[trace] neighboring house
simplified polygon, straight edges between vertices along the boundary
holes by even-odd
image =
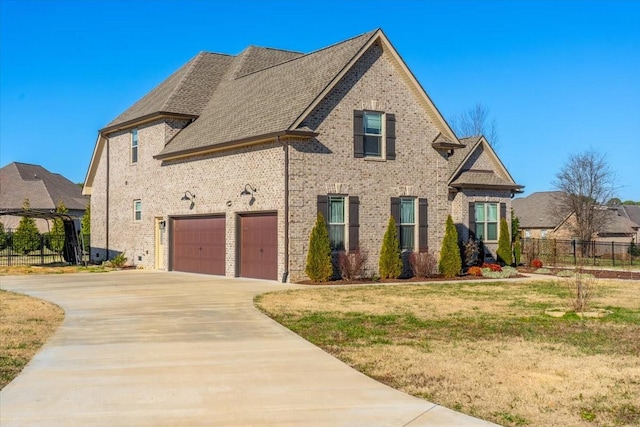
[[[621,205],[617,207],[619,215],[623,216],[627,218],[636,225],[636,232],[635,243],[640,243],[640,206],[636,205]]]
[[[395,216],[403,251],[440,250],[447,216],[451,213],[463,240],[473,233],[496,254],[500,216],[509,216],[512,195],[521,191],[483,137],[459,140],[381,30],[376,30],[308,54],[267,48],[249,47],[236,56],[200,53],[99,132],[83,193],[92,195],[92,260],[101,260],[123,250],[136,265],[157,269],[296,281],[304,279],[309,236],[318,212],[324,213],[334,251],[363,249],[369,254],[368,274],[377,272],[379,252],[389,216]]]
[[[547,192],[536,192],[522,198],[517,198],[512,201],[512,206],[514,214],[519,220],[519,226],[522,238],[533,238],[537,239],[550,237],[553,232],[561,221],[552,208],[554,204],[558,199],[561,192],[557,191],[551,191]],[[569,212],[564,215],[568,216]]]
[[[523,238],[552,238],[564,240],[571,240],[575,238],[571,230],[570,224],[575,220],[573,212],[567,212],[563,215],[556,214],[553,207],[558,200],[561,193],[557,191],[550,192],[537,192],[523,198],[513,199],[512,206],[515,214],[519,219],[519,224]],[[603,221],[604,227],[593,236],[594,241],[628,243],[632,240],[638,242],[640,225],[631,219],[640,220],[638,206],[628,206],[606,207],[599,208],[604,215]]]
[[[59,202],[63,202],[68,211],[68,215],[72,217],[81,218],[89,203],[89,198],[83,195],[80,187],[61,175],[50,172],[42,166],[17,162],[13,162],[0,169],[0,220],[6,229],[16,229],[22,216],[14,215],[3,215],[1,213],[22,211],[25,199],[28,199],[31,210],[46,213],[55,212]],[[40,232],[49,232],[52,225],[47,219],[38,218],[35,222]]]

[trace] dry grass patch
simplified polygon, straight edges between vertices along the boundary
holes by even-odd
[[[0,290],[0,335],[2,339],[0,343],[0,390],[16,377],[35,354],[55,331],[65,317],[62,308],[48,302],[22,295]]]
[[[551,426],[555,425],[628,426],[640,424],[640,281],[599,281],[592,303],[595,308],[606,308],[614,313],[603,319],[580,319],[574,313],[555,319],[545,315],[544,309],[568,305],[571,297],[565,280],[528,283],[471,283],[307,289],[267,294],[257,298],[257,305],[276,320],[363,372],[393,387],[460,411],[505,425]]]
[[[20,275],[43,274],[64,274],[84,272],[89,272],[93,273],[110,271],[112,269],[102,266],[88,266],[56,265],[19,265],[17,266],[0,266],[0,276],[7,275]]]

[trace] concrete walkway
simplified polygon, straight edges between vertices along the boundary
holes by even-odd
[[[389,388],[361,374],[264,316],[253,307],[252,296],[269,291],[294,287],[266,281],[220,278],[195,274],[123,271],[108,273],[0,277],[0,288],[38,297],[59,304],[66,312],[66,319],[56,333],[18,377],[0,392],[0,424],[4,426],[243,426],[485,426],[490,424]]]

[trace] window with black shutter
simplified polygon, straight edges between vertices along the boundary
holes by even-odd
[[[354,110],[354,158],[361,158],[365,157],[391,160],[395,160],[396,156],[396,119],[395,114],[371,111]]]

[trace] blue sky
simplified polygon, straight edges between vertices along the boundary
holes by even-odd
[[[381,27],[447,120],[479,103],[486,105],[497,122],[500,134],[498,153],[516,181],[525,186],[526,194],[552,189],[552,180],[570,155],[592,148],[604,153],[618,178],[618,198],[640,200],[640,1],[342,1],[149,1],[88,0],[62,1],[0,0],[0,167],[14,161],[39,164],[76,182],[84,181],[98,130],[202,50],[238,55],[248,44],[309,52],[379,27]]]

